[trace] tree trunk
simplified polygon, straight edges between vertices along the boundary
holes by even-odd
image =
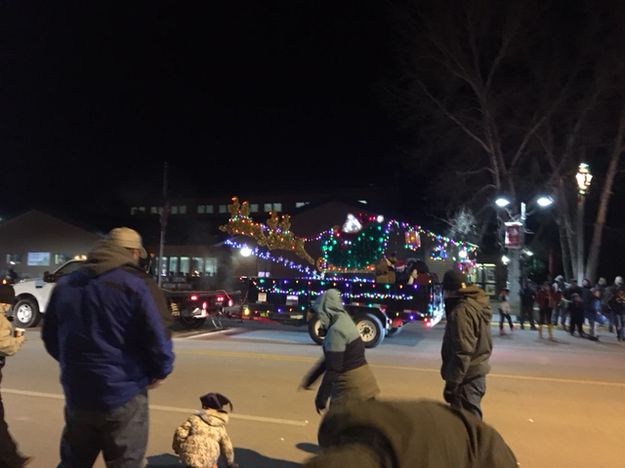
[[[608,168],[602,190],[599,207],[594,226],[592,241],[590,247],[586,270],[586,277],[594,282],[597,275],[598,264],[602,240],[603,229],[605,224],[610,199],[613,185],[623,151],[623,142],[625,135],[625,108],[621,113],[617,137],[614,144]]]
[[[568,242],[565,241],[567,237],[565,224],[563,219],[560,219],[557,224],[558,224],[562,260],[562,264],[564,272],[564,274],[567,278],[571,277],[573,273],[571,267],[572,263],[570,253],[568,246]]]
[[[557,218],[558,222],[560,241],[562,252],[562,260],[564,273],[567,280],[573,277],[576,273],[577,257],[577,249],[575,244],[573,224],[572,225],[571,212],[563,180],[560,176],[557,181],[557,193],[559,206],[559,210]]]

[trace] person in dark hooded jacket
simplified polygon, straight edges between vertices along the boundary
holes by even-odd
[[[143,466],[148,437],[148,403],[147,390],[154,388],[172,372],[174,359],[169,328],[170,316],[164,297],[154,281],[139,266],[139,259],[147,257],[140,235],[130,228],[115,228],[109,234],[109,239],[99,242],[89,254],[85,267],[60,279],[51,296],[42,329],[42,338],[47,352],[60,363],[62,384],[65,396],[65,425],[61,440],[61,467],[91,467],[101,450],[107,466],[126,467],[138,467]]]
[[[320,454],[304,463],[304,468],[517,468],[517,462],[513,453],[498,432],[467,411],[451,408],[441,403],[426,400],[397,402],[373,400],[366,402],[351,402],[337,411],[332,411],[325,416],[318,431]]]
[[[338,289],[329,289],[314,302],[313,307],[319,316],[321,327],[327,331],[323,344],[324,357],[312,368],[302,381],[301,387],[308,390],[322,374],[323,379],[316,396],[315,407],[318,412],[327,408],[329,398],[333,408],[350,400],[367,400],[375,397],[379,392],[377,382],[365,359],[365,346],[352,319],[345,310]]]
[[[492,344],[490,324],[492,314],[488,297],[483,290],[474,285],[467,285],[467,281],[463,274],[456,270],[451,270],[444,274],[443,283],[447,321],[441,350],[442,358],[441,376],[445,382],[444,398],[453,408],[462,408],[482,418],[481,401],[486,389],[485,377],[490,370],[489,358],[492,352]]]

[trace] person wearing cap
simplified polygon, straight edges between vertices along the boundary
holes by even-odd
[[[235,463],[233,445],[225,427],[229,419],[228,413],[225,408],[227,404],[231,412],[234,408],[229,399],[220,393],[209,393],[200,397],[202,409],[196,412],[176,429],[173,439],[172,448],[186,466],[190,468],[216,468],[218,459],[222,453],[225,458],[228,468],[238,468],[238,464]]]
[[[2,373],[1,371],[5,364],[6,357],[14,355],[21,347],[25,340],[25,335],[16,336],[6,314],[15,302],[15,294],[13,286],[6,284],[0,284],[0,383],[2,379]],[[22,455],[18,450],[17,445],[9,432],[7,423],[5,421],[4,407],[0,396],[0,466],[10,468],[20,468],[27,465],[31,459]]]
[[[410,401],[352,401],[338,411],[329,412],[323,419],[318,432],[320,453],[304,463],[303,468],[479,468],[514,468],[518,467],[515,455],[498,432],[467,411],[453,408],[438,402],[426,400]]]
[[[61,366],[61,380],[65,396],[65,426],[61,438],[61,467],[92,466],[101,450],[107,466],[126,467],[138,467],[143,466],[148,437],[148,390],[155,388],[172,372],[174,359],[170,329],[171,319],[164,296],[155,283],[139,265],[139,259],[146,256],[140,235],[132,229],[123,227],[113,229],[106,240],[99,241],[88,255],[85,267],[61,278],[51,295],[42,329],[42,338],[47,351]]]
[[[447,321],[441,350],[442,360],[441,375],[445,383],[443,395],[446,401],[454,408],[462,408],[482,418],[481,402],[486,390],[485,377],[490,370],[489,358],[492,352],[492,343],[490,325],[492,315],[488,297],[483,290],[474,285],[468,285],[466,277],[459,270],[453,269],[445,273],[443,280],[446,316]]]

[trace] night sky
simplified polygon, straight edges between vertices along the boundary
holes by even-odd
[[[126,213],[128,205],[160,193],[162,161],[169,160],[172,196],[230,195],[245,192],[366,187],[400,191],[401,199],[393,210],[439,227],[428,186],[431,181],[445,180],[435,161],[411,171],[401,162],[418,147],[419,127],[404,125],[389,108],[387,90],[398,74],[397,39],[387,2],[333,2],[253,1],[188,3],[156,0],[148,2],[80,2],[62,9],[52,2],[5,2],[1,8],[0,147],[0,218],[36,207],[95,225],[98,218]],[[620,244],[625,228],[620,213],[625,197],[622,186],[617,181],[604,241],[611,246]],[[558,34],[558,22],[563,16],[555,10],[553,33]],[[596,203],[598,191],[591,192],[590,203]],[[603,254],[613,258],[608,248]]]
[[[397,168],[387,160],[398,153],[398,128],[380,104],[380,88],[391,65],[389,33],[384,6],[367,6],[366,2],[204,2],[202,7],[181,2],[129,2],[122,7],[104,2],[62,10],[49,3],[29,6],[17,1],[4,6],[5,27],[3,31],[0,142],[2,155],[1,212],[5,214],[34,206],[64,211],[106,212],[134,196],[159,193],[162,161],[171,162],[172,193],[189,196],[263,189],[279,190],[306,187],[389,185]]]

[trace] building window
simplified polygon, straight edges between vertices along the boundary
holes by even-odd
[[[50,266],[50,252],[28,252],[27,263],[28,266]]]
[[[250,212],[253,213],[257,213],[259,210],[259,204],[257,203],[254,203],[250,204]]]
[[[219,213],[222,214],[227,213],[227,205],[222,205],[224,204],[220,205],[219,206]]]
[[[178,207],[179,213],[180,214],[186,214],[187,210],[187,209],[186,205],[181,205]]]
[[[217,273],[217,258],[211,257],[206,257],[205,259],[204,268],[204,272],[206,276],[215,276]]]
[[[204,273],[204,259],[201,257],[193,257],[192,260],[191,271],[192,269],[191,273],[195,275],[202,274]]]
[[[145,213],[145,207],[143,206],[133,206],[135,207],[131,207],[130,213],[132,216],[136,215],[140,213]]]
[[[311,202],[296,202],[296,208],[300,208],[309,204]]]
[[[167,269],[168,263],[168,257],[164,256],[161,259],[161,275],[166,275],[168,271],[168,267]]]
[[[59,265],[65,263],[71,259],[72,258],[70,255],[66,254],[54,254],[54,263],[55,265]]]
[[[197,208],[197,213],[200,214],[213,214],[214,212],[214,206],[212,205],[198,205]]]
[[[282,204],[280,203],[273,203],[273,211],[277,212],[281,212],[282,210]]]
[[[188,274],[190,271],[190,258],[188,257],[180,257],[180,266],[179,271],[184,274]]]
[[[178,258],[176,257],[169,257],[169,272],[173,274],[176,274],[178,270]]]
[[[178,214],[178,206],[176,205],[172,205],[170,209],[170,213],[173,215]]]
[[[159,212],[159,210],[157,206],[151,206],[150,209],[150,214],[158,214]]]
[[[21,259],[21,255],[17,254],[7,254],[6,257],[6,263],[10,265],[13,265],[20,264],[22,260]]]
[[[273,205],[270,203],[265,203],[264,206],[264,212],[269,212],[273,209]]]

